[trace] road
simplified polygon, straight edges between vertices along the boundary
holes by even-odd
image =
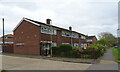
[[[57,61],[42,59],[30,58],[22,57],[10,56],[2,55],[2,69],[7,70],[85,70],[93,64],[89,64],[77,63],[73,63],[67,62]]]

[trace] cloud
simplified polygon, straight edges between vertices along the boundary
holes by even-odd
[[[84,0],[86,1],[80,0],[58,0],[60,1],[52,0],[35,0],[34,2],[30,0],[29,1],[25,0],[26,1],[16,0],[11,0],[13,1],[5,0],[1,2],[3,3],[0,3],[0,15],[1,19],[3,16],[5,19],[6,29],[6,33],[12,33],[12,31],[14,28],[22,18],[22,17],[26,17],[43,22],[45,22],[45,19],[50,18],[52,19],[52,23],[53,25],[68,29],[69,26],[72,26],[75,31],[85,34],[92,35],[97,35],[99,32],[108,31],[116,35],[117,25],[117,4],[118,0]],[[0,25],[0,35],[2,35],[2,25]],[[2,23],[1,20],[0,22]]]

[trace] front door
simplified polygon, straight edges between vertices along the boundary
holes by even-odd
[[[50,51],[51,43],[41,43],[41,54],[45,56],[49,55],[50,53]]]

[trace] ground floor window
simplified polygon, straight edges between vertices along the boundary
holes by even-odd
[[[79,46],[79,44],[78,43],[75,43],[71,44],[71,46]]]
[[[57,46],[57,43],[52,43],[52,46]]]
[[[71,44],[69,43],[61,43],[64,44]]]
[[[87,45],[88,44],[81,44],[81,48],[86,49]]]

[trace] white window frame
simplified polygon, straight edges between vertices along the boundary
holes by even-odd
[[[49,27],[41,27],[41,33],[49,34],[54,35],[58,34],[57,33],[56,29],[52,29]]]

